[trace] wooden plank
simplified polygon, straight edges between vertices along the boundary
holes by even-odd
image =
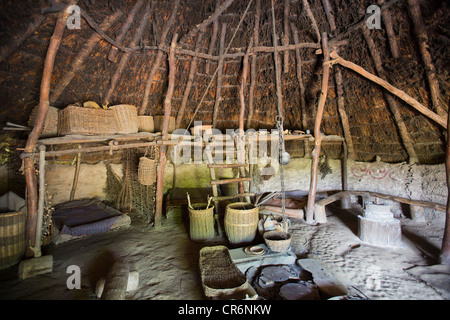
[[[248,182],[252,181],[252,178],[248,177],[250,178],[242,177],[244,178],[231,178],[227,179],[215,180],[210,181],[210,184],[213,185],[218,185],[227,184],[235,182]]]

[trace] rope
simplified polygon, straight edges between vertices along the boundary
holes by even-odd
[[[198,111],[212,84],[218,72],[219,68],[219,63],[206,89],[198,105],[195,110],[193,115],[186,129],[186,133],[192,123],[192,122]],[[226,55],[242,23],[248,11],[253,0],[250,0],[242,16],[234,33],[223,55]]]

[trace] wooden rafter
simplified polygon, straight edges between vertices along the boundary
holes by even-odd
[[[224,23],[222,24],[221,35],[219,45],[219,57],[220,57],[217,68],[218,68],[217,73],[216,92],[214,108],[213,109],[212,126],[215,127],[217,123],[218,112],[219,110],[219,106],[221,99],[221,90],[223,74],[224,58],[225,42],[225,38],[227,25],[228,24]]]
[[[257,82],[257,59],[258,59],[256,54],[251,56],[250,80],[249,97],[249,109],[246,126],[250,128],[253,117],[254,111],[254,93]],[[255,21],[253,37],[254,45],[257,46],[259,45],[259,28],[260,20],[261,4],[261,0],[256,0],[256,6]]]

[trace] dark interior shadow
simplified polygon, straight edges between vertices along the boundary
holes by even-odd
[[[330,213],[335,216],[344,223],[344,225],[348,227],[357,237],[358,235],[358,220],[357,216],[360,215],[355,209],[343,209],[340,207],[340,203],[341,202],[337,201],[334,203],[332,203],[326,206],[327,210]]]

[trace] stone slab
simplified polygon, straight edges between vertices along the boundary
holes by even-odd
[[[295,264],[296,259],[297,259],[295,254],[289,250],[286,252],[281,253],[277,252],[273,252],[264,244],[258,244],[265,249],[265,253],[262,255],[250,255],[244,252],[246,247],[237,248],[229,250],[230,252],[231,258],[238,268],[245,274],[246,270],[251,267],[258,267],[268,265],[284,265]]]

